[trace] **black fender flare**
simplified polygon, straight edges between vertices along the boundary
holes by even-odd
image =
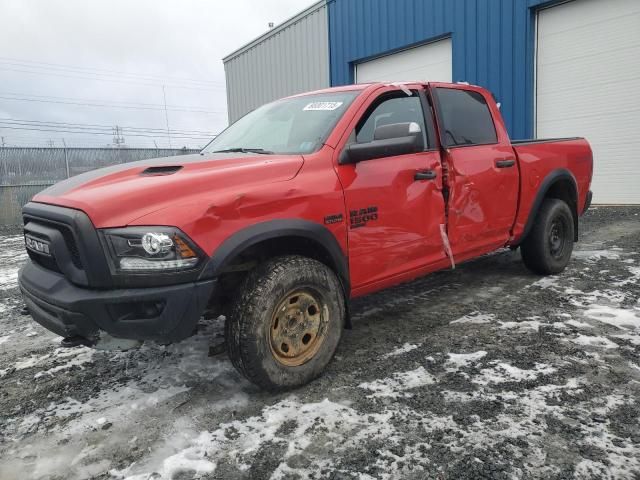
[[[547,175],[541,183],[531,208],[523,233],[518,242],[513,246],[519,246],[524,240],[530,232],[543,202],[552,186],[560,181],[568,180],[572,188],[571,194],[575,204],[572,208],[572,213],[574,220],[574,241],[578,241],[578,214],[577,210],[578,192],[576,180],[570,171],[562,168],[554,170]]]
[[[297,237],[306,239],[320,245],[329,257],[336,272],[343,286],[345,297],[345,303],[347,303],[350,295],[350,280],[348,260],[333,233],[324,226],[315,222],[301,219],[279,219],[258,223],[242,229],[227,238],[215,251],[205,266],[200,276],[201,279],[212,278],[220,274],[230,261],[243,251],[252,246],[264,241],[285,237]]]

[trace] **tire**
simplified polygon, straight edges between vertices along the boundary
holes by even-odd
[[[334,272],[327,266],[313,259],[299,256],[284,256],[271,259],[261,264],[248,274],[233,303],[230,315],[225,324],[225,333],[229,356],[234,367],[250,381],[262,388],[271,391],[281,391],[301,386],[318,377],[332,358],[340,341],[345,320],[345,300],[341,284]]]
[[[543,275],[557,274],[565,269],[571,257],[573,248],[575,231],[573,215],[568,205],[562,200],[549,198],[544,201],[537,215],[532,229],[521,246],[521,255],[526,267],[535,273]]]

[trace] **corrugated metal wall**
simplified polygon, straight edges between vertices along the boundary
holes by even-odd
[[[533,135],[535,19],[535,6],[553,3],[545,0],[332,0],[329,5],[331,85],[341,85],[353,83],[353,65],[363,59],[446,36],[452,37],[453,61],[453,81],[465,81],[489,88],[502,104],[502,111],[512,138],[527,138]]]
[[[330,83],[329,62],[328,17],[326,2],[323,0],[237,51],[223,59],[226,78],[229,121],[233,122],[248,112],[259,106],[282,97],[306,91],[328,87]]]

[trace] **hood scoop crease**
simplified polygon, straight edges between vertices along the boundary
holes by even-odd
[[[183,166],[162,166],[150,167],[141,172],[141,175],[148,176],[159,176],[170,175],[175,173],[183,168]]]

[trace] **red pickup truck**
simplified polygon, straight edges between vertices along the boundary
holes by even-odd
[[[503,247],[520,248],[525,265],[538,274],[555,274],[565,269],[578,235],[578,220],[591,202],[592,153],[587,142],[578,138],[511,142],[492,94],[474,85],[437,83],[349,85],[290,97],[259,107],[220,133],[200,154],[129,163],[85,173],[55,185],[35,196],[23,209],[26,248],[30,258],[19,274],[19,283],[30,314],[38,322],[68,340],[95,343],[106,337],[173,342],[192,335],[201,316],[217,312],[226,313],[226,346],[233,364],[253,383],[270,390],[293,388],[318,376],[335,353],[343,328],[350,327],[349,300],[465,261]]]

